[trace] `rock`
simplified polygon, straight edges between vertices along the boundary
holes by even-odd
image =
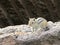
[[[38,33],[37,32],[25,32],[23,31],[21,32],[18,30],[18,31],[16,31],[15,33],[14,32],[13,33],[5,33],[0,35],[0,45],[60,45],[60,25],[57,24],[60,24],[60,23],[57,22],[57,23],[49,23],[49,26],[52,26],[52,28],[49,28],[49,30],[45,31],[44,32]],[[13,29],[19,26],[15,26]],[[53,26],[52,24],[54,24]],[[23,28],[24,26],[22,26]],[[8,28],[5,28],[8,29]],[[51,24],[51,25],[50,25]],[[3,29],[3,28],[2,29]],[[18,28],[17,29],[18,29]],[[27,28],[26,29],[27,29]],[[23,32],[24,32],[24,33]]]
[[[20,41],[23,41],[23,45],[60,45],[59,41],[60,42],[60,27],[57,26],[57,27],[55,27],[47,31],[40,34],[39,34],[39,36],[35,37],[36,35],[33,35],[32,38],[29,38],[30,40],[27,39],[25,40],[25,39],[23,39],[23,38],[26,38],[26,37],[23,37],[22,39],[24,40],[20,40]],[[54,30],[55,29],[55,30]],[[21,38],[20,38],[21,39]]]
[[[16,45],[16,42],[12,36],[7,36],[3,38],[0,38],[0,45]]]
[[[33,30],[31,29],[33,28],[28,25],[17,25],[15,26],[10,26],[0,29],[0,34],[5,33],[9,33],[20,32],[32,32]]]
[[[47,26],[49,29],[50,29],[55,26],[53,22],[52,21],[48,21]]]

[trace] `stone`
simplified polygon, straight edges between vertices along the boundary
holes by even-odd
[[[56,23],[50,22],[48,23],[49,24],[48,27],[50,27],[47,31],[43,31],[43,32],[39,33],[35,31],[35,32],[32,32],[32,31],[27,31],[27,30],[33,30],[33,28],[32,29],[28,28],[28,26],[26,25],[13,26],[13,28],[12,29],[15,30],[15,32],[5,33],[4,34],[0,34],[0,45],[60,45],[60,22],[56,22]],[[5,28],[6,30],[5,31],[7,30],[10,31],[11,29],[9,28],[12,27],[12,26],[8,27]],[[2,31],[4,28],[2,28]],[[51,28],[52,25],[52,28]],[[20,26],[21,26],[21,27]],[[17,28],[17,29],[16,28]],[[22,28],[22,29],[21,28]],[[24,28],[24,29],[23,28]],[[45,30],[45,29],[44,29]],[[21,30],[21,31],[20,30]],[[26,32],[27,31],[27,32]]]
[[[16,42],[12,36],[7,36],[3,38],[0,38],[0,45],[16,45]]]

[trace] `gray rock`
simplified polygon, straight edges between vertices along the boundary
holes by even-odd
[[[3,38],[0,38],[0,45],[16,45],[16,42],[12,36],[7,36]]]
[[[8,33],[0,35],[0,45],[60,45],[60,25],[56,24],[58,25],[54,24],[56,25],[54,26],[47,31],[46,31],[39,33],[35,33],[37,32],[26,34],[20,35],[12,34]],[[60,23],[59,22],[59,24],[60,24]],[[50,26],[51,26],[51,25],[50,24]],[[7,27],[7,29],[8,29],[8,28]]]
[[[55,27],[47,31],[42,33],[38,36],[33,38],[34,39],[26,40],[27,41],[23,40],[21,40],[19,41],[23,41],[23,45],[60,45],[59,41],[60,43],[60,27]],[[53,30],[54,29],[56,30]]]

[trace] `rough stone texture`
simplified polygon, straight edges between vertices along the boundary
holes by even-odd
[[[49,24],[48,27],[49,29],[48,30],[43,32],[39,34],[33,33],[26,34],[18,35],[15,34],[15,35],[8,33],[10,34],[1,34],[0,37],[0,45],[60,45],[60,22],[54,22],[56,23],[50,22],[47,23]],[[50,25],[51,24],[52,24],[54,25]],[[52,26],[52,28],[50,27]],[[7,29],[8,29],[8,28],[7,27]]]
[[[12,36],[6,36],[8,37],[0,38],[0,45],[16,45],[16,41],[14,40]]]
[[[56,27],[58,28],[59,28],[59,29],[53,28],[57,30],[54,30],[52,29],[43,33],[39,36],[38,35],[39,38],[34,39],[24,42],[23,45],[60,45],[60,31],[60,27]]]

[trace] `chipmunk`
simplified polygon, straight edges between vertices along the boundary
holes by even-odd
[[[30,18],[28,24],[29,26],[33,27],[34,30],[32,31],[36,31],[37,29],[37,31],[43,29],[47,27],[47,20],[41,17],[40,17],[36,19],[34,18]]]

